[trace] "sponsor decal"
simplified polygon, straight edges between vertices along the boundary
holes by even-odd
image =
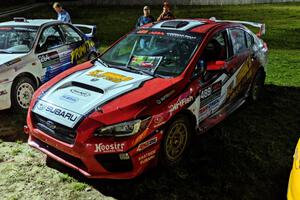
[[[72,89],[70,90],[71,92],[72,93],[76,95],[86,97],[87,97],[92,95],[88,92],[76,89]]]
[[[162,103],[171,96],[171,95],[175,93],[175,90],[171,90],[171,91],[160,98],[156,100],[156,103],[160,105]]]
[[[90,49],[91,48],[95,46],[94,42],[90,40],[85,41],[82,45],[81,45],[77,48],[74,49],[71,53],[71,63],[74,63],[74,61],[77,61],[85,56],[86,56]]]
[[[165,113],[158,115],[153,118],[153,125],[154,123],[153,127],[156,128],[166,123],[166,120],[167,116],[165,117],[164,115]]]
[[[21,58],[17,58],[15,59],[10,61],[5,64],[8,66],[9,66],[17,63],[21,61]]]
[[[209,103],[215,100],[215,99],[220,97],[221,95],[222,81],[218,81],[218,82],[206,87],[201,90],[200,95],[200,107],[203,107]]]
[[[118,152],[122,152],[124,151],[125,143],[119,143],[115,142],[111,144],[102,144],[104,143],[95,144],[95,151],[93,152],[100,153],[105,153]]]
[[[74,97],[70,95],[64,95],[60,97],[60,99],[70,103],[76,103],[79,99],[76,97]]]
[[[0,92],[0,96],[6,95],[8,92],[5,90],[1,91]]]
[[[38,103],[36,107],[37,107],[38,110],[45,111],[46,113],[50,113],[62,118],[63,118],[69,121],[74,122],[77,120],[78,116],[76,116],[76,115],[72,113],[59,108],[53,107],[53,106],[42,103]]]
[[[137,30],[137,34],[146,34],[150,31],[143,29],[138,31]]]
[[[39,55],[38,58],[42,64],[43,69],[44,68],[55,65],[60,63],[60,59],[57,51],[53,51],[55,52],[50,52],[46,54]]]
[[[112,82],[117,83],[125,81],[128,81],[133,79],[132,77],[128,77],[123,75],[111,72],[104,72],[101,70],[95,70],[90,72],[86,75],[96,78],[101,78]]]
[[[169,106],[170,112],[173,112],[179,109],[180,108],[181,108],[189,103],[193,100],[193,96],[189,96],[184,98],[183,98],[177,101],[176,103]]]
[[[184,34],[172,33],[167,33],[168,36],[173,37],[186,39],[193,40],[197,39],[197,37]]]
[[[156,143],[157,143],[158,140],[157,137],[154,137],[140,144],[139,145],[137,149],[138,153],[140,151],[142,151],[152,145]]]
[[[144,154],[138,158],[139,161],[141,165],[146,163],[155,158],[156,151],[155,149],[151,151]]]

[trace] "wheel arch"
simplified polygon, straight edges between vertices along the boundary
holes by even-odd
[[[19,78],[23,77],[27,77],[31,79],[31,80],[35,82],[37,88],[41,83],[41,80],[37,77],[36,77],[32,74],[28,72],[23,72],[19,74],[14,78],[13,83],[15,83]]]

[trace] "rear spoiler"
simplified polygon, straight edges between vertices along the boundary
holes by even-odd
[[[218,20],[214,17],[211,17],[210,20],[217,22],[223,22],[236,23],[245,25],[249,25],[253,27],[259,28],[260,29],[258,33],[256,34],[259,38],[260,37],[266,33],[266,31],[265,24],[253,22],[243,21],[227,20]]]
[[[89,31],[88,33],[84,33],[87,37],[91,38],[95,36],[96,32],[96,27],[95,25],[91,25],[77,24],[73,24],[74,26],[81,30],[83,29],[87,29]]]

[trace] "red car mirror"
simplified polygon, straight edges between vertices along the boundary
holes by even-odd
[[[213,62],[208,62],[207,65],[207,71],[216,71],[221,70],[225,68],[225,61],[211,61]]]

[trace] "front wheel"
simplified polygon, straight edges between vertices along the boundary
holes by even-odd
[[[11,97],[12,109],[17,112],[24,112],[28,109],[33,95],[36,88],[36,85],[33,80],[27,77],[21,77],[14,81],[13,86],[12,84]]]
[[[174,120],[173,120],[169,126],[168,126],[164,135],[164,138],[162,142],[162,146],[159,159],[162,165],[169,168],[176,166],[182,159],[187,151],[188,148],[190,144],[192,132],[192,129],[191,124],[187,118],[187,117],[183,116],[179,116]]]

